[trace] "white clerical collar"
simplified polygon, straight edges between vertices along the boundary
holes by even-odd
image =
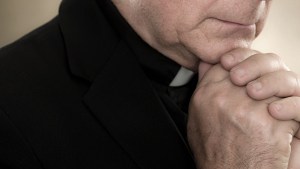
[[[170,84],[168,85],[172,87],[177,87],[182,86],[188,83],[192,78],[195,73],[194,72],[183,67],[181,67],[177,74]]]

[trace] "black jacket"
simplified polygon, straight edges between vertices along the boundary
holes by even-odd
[[[50,22],[14,43],[0,50],[0,169],[7,169],[163,169],[194,169],[194,163],[187,145],[170,116],[163,106],[146,76],[141,69],[133,53],[123,40],[118,37],[112,29],[94,0],[65,0],[61,5],[59,15]]]

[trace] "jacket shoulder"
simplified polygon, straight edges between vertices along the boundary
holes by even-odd
[[[0,49],[0,101],[16,96],[20,97],[20,93],[29,92],[34,92],[30,90],[36,90],[40,89],[42,85],[49,86],[49,82],[55,82],[59,78],[69,76],[69,73],[67,69],[67,61],[63,38],[60,29],[59,23],[57,17],[52,20],[13,43]]]
[[[50,21],[43,25],[39,27],[12,43],[0,48],[0,62],[2,62],[7,59],[15,59],[21,57],[29,57],[35,54],[37,54],[41,52],[46,48],[51,49],[55,48],[58,45],[63,45],[61,44],[57,43],[62,41],[62,38],[59,26],[58,18],[56,17]],[[55,46],[52,44],[58,44]]]
[[[45,66],[61,65],[64,61],[65,51],[63,38],[60,29],[59,23],[57,17],[56,17],[44,25],[34,30],[26,35],[22,37],[18,40],[0,49],[0,79],[4,80],[3,77],[8,76],[16,76],[16,74],[24,73],[26,72],[31,73],[38,72],[45,68]]]

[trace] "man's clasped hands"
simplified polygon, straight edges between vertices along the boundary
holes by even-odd
[[[274,54],[265,54],[250,49],[240,48],[233,50],[221,57],[220,64],[214,65],[207,64],[203,62],[199,64],[199,82],[190,102],[188,124],[188,137],[190,146],[195,158],[198,168],[211,169],[255,169],[300,169],[300,133],[299,129],[300,115],[300,83],[299,76],[293,72],[289,70],[280,57]]]

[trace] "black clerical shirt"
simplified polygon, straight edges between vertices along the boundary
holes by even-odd
[[[141,39],[120,14],[117,9],[110,0],[102,0],[97,2],[107,18],[107,19],[120,37],[122,39],[123,39],[132,50],[135,54],[140,64],[146,75],[151,82],[157,94],[161,100],[166,109],[176,124],[185,139],[186,139],[186,124],[188,108],[189,101],[197,83],[197,77],[192,78],[188,83],[183,86],[175,87],[169,87],[170,84],[177,74],[181,67],[180,65],[168,58],[163,55],[151,47]]]

